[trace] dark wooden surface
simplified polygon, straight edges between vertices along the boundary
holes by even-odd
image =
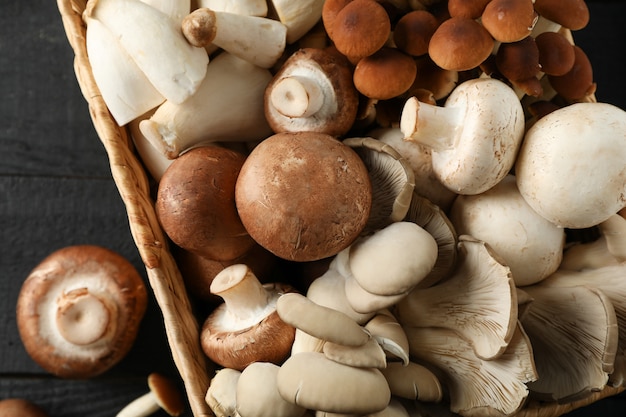
[[[105,152],[95,133],[73,72],[73,59],[54,0],[34,0],[21,2],[2,0],[0,4],[0,232],[1,236],[0,261],[0,398],[23,397],[40,404],[54,417],[112,416],[128,402],[147,390],[145,377],[155,371],[178,378],[165,338],[160,311],[152,297],[137,341],[128,356],[118,365],[100,377],[87,381],[63,380],[49,375],[31,360],[23,348],[15,325],[15,303],[22,281],[40,260],[55,249],[74,244],[98,244],[116,251],[130,260],[145,277],[145,273],[130,235],[125,210],[112,180]],[[590,26],[574,35],[592,61],[598,86],[597,99],[626,108],[626,81],[621,63],[626,49],[622,43],[626,38],[626,2],[588,1],[592,14]],[[570,416],[626,416],[626,399],[620,395],[573,412]]]

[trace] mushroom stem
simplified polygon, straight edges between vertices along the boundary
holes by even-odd
[[[273,308],[273,303],[271,303],[271,293],[265,289],[256,276],[246,264],[237,264],[225,269],[216,276],[211,284],[210,290],[214,294],[223,298],[226,305],[226,312],[235,320],[241,322],[258,321],[260,313],[264,310],[268,310],[268,314]]]
[[[446,107],[420,102],[416,97],[411,97],[406,102],[402,111],[400,123],[400,128],[406,140],[417,142],[437,151],[444,151],[448,149],[452,149],[455,145],[455,140],[458,136],[458,132],[462,130],[462,122],[464,117],[464,113],[461,108],[455,107]]]
[[[91,344],[104,338],[110,327],[114,326],[115,320],[113,320],[115,306],[111,305],[101,298],[91,293],[88,288],[78,288],[65,293],[59,297],[57,304],[56,323],[61,336],[67,341],[73,344],[82,346]]]
[[[270,99],[272,104],[278,112],[287,117],[309,117],[318,112],[322,106],[324,101],[324,96],[320,87],[314,82],[307,78],[298,76],[291,76],[280,79],[274,86],[271,91]]]
[[[157,412],[161,408],[155,396],[154,392],[151,391],[137,398],[123,408],[115,417],[146,417],[151,415]]]

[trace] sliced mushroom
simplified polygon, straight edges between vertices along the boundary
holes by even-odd
[[[201,345],[204,352],[215,363],[225,367],[241,370],[253,362],[262,361],[281,363],[289,354],[295,336],[295,328],[282,320],[276,310],[276,303],[280,296],[294,290],[290,286],[278,283],[266,284],[262,285],[251,270],[245,264],[236,264],[226,268],[217,275],[211,284],[211,292],[223,298],[225,302],[216,308],[205,320],[201,332]]]
[[[482,360],[474,355],[472,347],[454,331],[448,329],[431,327],[427,328],[410,327],[406,329],[410,343],[411,355],[437,368],[442,372],[441,381],[449,395],[451,411],[462,416],[513,415],[522,408],[528,396],[529,392],[526,384],[537,379],[531,344],[521,326],[517,326],[506,350],[499,357],[492,360]]]
[[[405,329],[412,327],[432,327],[445,328],[458,334],[471,347],[477,357],[486,360],[497,358],[506,350],[515,332],[518,315],[515,285],[510,270],[486,243],[465,235],[460,235],[458,247],[458,265],[452,276],[432,287],[415,289],[396,305],[394,313]]]
[[[122,256],[106,248],[90,245],[76,245],[53,251],[34,268],[23,283],[17,300],[16,317],[20,336],[26,350],[33,360],[49,372],[64,378],[90,378],[105,372],[124,358],[134,343],[139,327],[147,306],[147,290],[142,278],[132,264]]]
[[[555,287],[541,283],[523,288],[534,299],[521,321],[533,346],[537,371],[540,377],[537,381],[529,382],[528,387],[539,398],[562,402],[568,402],[583,398],[604,388],[613,369],[618,345],[618,331],[616,314],[612,304],[608,298],[602,291],[581,286],[573,287]]]
[[[448,97],[444,106],[435,106],[419,102],[414,98],[407,101],[402,112],[400,127],[406,139],[429,146],[432,150],[432,167],[439,180],[452,191],[461,194],[478,194],[487,190],[504,178],[513,166],[524,134],[524,113],[520,102],[513,90],[503,82],[490,78],[476,78],[461,83]]]

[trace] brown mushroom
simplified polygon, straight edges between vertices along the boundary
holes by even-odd
[[[186,407],[181,393],[175,383],[167,377],[158,373],[151,373],[148,377],[147,381],[149,389],[149,392],[137,398],[131,402],[116,414],[116,417],[141,417],[150,415],[162,409],[166,413],[171,416],[180,416]]]
[[[578,30],[583,28],[588,24],[590,16],[585,0],[569,0],[566,7],[561,0],[534,0],[534,9],[543,17],[560,25],[571,30]]]
[[[252,248],[255,242],[248,234],[242,224],[235,207],[235,183],[245,159],[244,154],[218,146],[211,145],[192,149],[179,157],[168,167],[159,184],[155,206],[155,210],[162,227],[170,239],[180,247],[212,260],[225,261],[239,258]]]
[[[349,3],[353,0],[325,0],[322,9],[322,14],[321,18],[323,26],[328,37],[332,39],[333,35],[332,31],[337,14]]]
[[[387,41],[391,32],[391,24],[388,14],[381,4],[373,0],[353,0],[347,4],[336,14],[330,34],[335,46],[339,52],[346,56],[353,62],[370,55],[379,50]]]
[[[353,73],[346,58],[330,49],[303,48],[290,55],[266,87],[264,98],[264,111],[267,120],[274,133],[304,131],[315,131],[337,137],[345,134],[352,126],[356,117],[358,105],[358,93],[353,83]]]
[[[540,34],[535,37],[535,42],[539,52],[539,63],[543,73],[556,76],[563,75],[569,71],[573,66],[575,62],[575,52],[572,44],[561,33],[548,31]]]
[[[534,0],[491,0],[487,5],[481,16],[481,22],[494,39],[502,43],[515,42],[521,40],[529,36],[538,18],[537,14],[533,6]]]
[[[128,353],[134,342],[147,305],[147,290],[141,276],[130,262],[120,255],[106,248],[90,245],[78,245],[62,248],[52,253],[39,263],[26,278],[19,293],[16,312],[20,336],[26,350],[34,361],[49,372],[63,378],[89,378],[103,373],[119,362]]]
[[[451,17],[461,17],[473,19],[479,19],[487,5],[491,0],[448,0],[447,5],[448,11]]]
[[[428,53],[428,45],[432,36],[439,25],[438,19],[431,13],[425,10],[416,10],[405,14],[399,19],[394,28],[393,35],[394,42],[397,48],[412,56],[421,56]]]
[[[519,89],[525,94],[535,97],[539,97],[544,93],[538,77],[542,67],[539,63],[539,51],[534,38],[528,36],[519,41],[504,43],[500,45],[496,54],[495,62],[499,72],[511,82],[514,87]]]
[[[417,65],[412,57],[398,49],[389,47],[383,47],[374,53],[359,60],[354,70],[353,79],[355,87],[359,92],[367,97],[378,100],[387,100],[405,93],[412,86],[417,74]]]
[[[279,283],[261,284],[249,267],[243,264],[235,264],[226,268],[217,275],[211,284],[211,292],[223,298],[225,302],[216,308],[205,320],[202,328],[200,340],[203,351],[216,364],[241,371],[250,364],[257,361],[280,363],[288,356],[295,336],[295,328],[283,321],[276,311],[276,302],[282,294],[294,291],[291,286]]]
[[[297,261],[312,261],[332,256],[351,244],[360,234],[369,217],[372,198],[371,186],[366,167],[355,151],[329,135],[312,132],[286,132],[273,135],[260,143],[248,156],[240,172],[235,189],[236,206],[246,230],[261,245],[281,258]]]
[[[21,398],[7,398],[0,401],[0,416],[5,417],[48,417],[48,414],[38,405],[29,400]]]
[[[478,67],[492,52],[494,45],[494,41],[490,34],[481,24],[474,20],[460,17],[452,17],[442,22],[431,38],[429,45],[429,55],[434,62],[440,67],[447,70],[462,71],[469,70]]]
[[[575,57],[573,66],[569,71],[562,75],[547,75],[549,81],[551,85],[559,95],[568,101],[584,101],[591,95],[595,93],[596,85],[593,80],[593,69],[590,61],[587,55],[581,47],[573,45]]]

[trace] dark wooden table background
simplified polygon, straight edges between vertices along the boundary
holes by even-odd
[[[21,397],[40,404],[54,417],[114,416],[126,403],[147,391],[146,376],[155,371],[178,378],[165,338],[161,315],[154,298],[150,298],[148,311],[133,349],[121,363],[100,377],[86,381],[64,380],[48,375],[30,359],[22,346],[15,323],[15,303],[22,281],[36,264],[53,250],[75,244],[96,244],[115,250],[130,260],[145,277],[145,272],[129,232],[126,213],[111,177],[106,154],[94,130],[73,72],[73,54],[67,42],[55,0],[12,1],[2,0],[0,4],[0,235],[0,398]],[[589,1],[591,21],[587,28],[575,33],[576,42],[585,50],[592,62],[598,87],[597,99],[626,108],[626,76],[622,62],[626,49],[626,1]],[[626,416],[626,396],[617,396],[568,414],[572,416]],[[166,416],[161,411],[154,416]]]

